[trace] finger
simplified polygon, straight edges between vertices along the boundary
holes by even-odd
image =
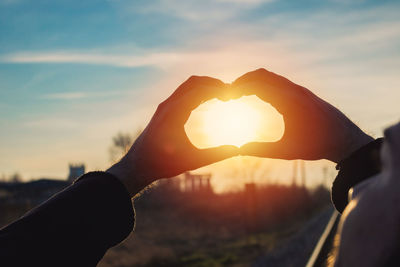
[[[257,69],[257,70],[249,72],[236,79],[232,84],[233,89],[237,94],[241,93],[245,95],[249,95],[254,94],[269,102],[275,100],[270,97],[278,97],[276,93],[283,93],[280,87],[283,84],[277,82],[279,76],[275,74],[264,69]]]
[[[211,99],[216,98],[229,99],[229,94],[230,86],[221,82],[221,81],[213,78],[207,77],[199,77],[195,76],[195,78],[191,78],[181,86],[177,90],[166,102],[169,108],[170,115],[174,118],[174,121],[181,123],[185,122],[190,117],[191,111],[198,107],[201,104]]]
[[[224,101],[240,97],[237,95],[235,95],[230,84],[224,84],[221,80],[214,78],[206,76],[192,76],[182,84],[168,99],[174,100],[192,95],[189,97],[192,101],[193,106],[197,106],[204,102],[213,98],[217,98]]]
[[[236,79],[232,84],[237,86],[238,85],[245,84],[249,82],[259,81],[266,82],[267,82],[272,85],[279,86],[288,86],[295,83],[293,83],[284,77],[269,71],[263,68],[261,68],[254,71],[249,72]]]
[[[199,100],[200,104],[203,98],[211,97],[210,95],[214,91],[209,88],[220,88],[222,94],[223,89],[226,89],[227,87],[225,83],[218,79],[206,76],[192,76],[179,86],[175,91],[167,100],[174,100],[179,99],[190,93],[194,91],[196,92],[197,99],[193,98],[193,101]],[[202,88],[204,90],[198,90]]]
[[[291,111],[295,107],[299,105],[305,105],[304,100],[307,100],[306,95],[309,99],[308,90],[300,86],[295,84],[283,77],[264,69],[260,69],[255,71],[247,73],[236,80],[232,85],[232,90],[236,95],[240,94],[245,95],[256,95],[264,101],[269,103],[275,107],[280,112],[284,114]]]
[[[231,145],[224,145],[222,146],[204,149],[199,150],[199,154],[197,163],[199,164],[199,167],[205,166],[225,159],[235,156],[239,155],[239,148],[235,146]]]
[[[229,89],[227,85],[221,86],[206,85],[200,84],[196,84],[191,87],[189,91],[180,97],[175,100],[181,102],[180,106],[182,111],[190,112],[196,108],[203,103],[212,99],[217,99],[215,98],[224,99],[228,99],[228,91]]]
[[[245,95],[241,92],[236,88],[230,84],[225,84],[225,87],[221,94],[218,94],[217,98],[220,100],[225,102],[230,100],[237,99]]]
[[[277,141],[279,142],[251,142],[244,145],[240,147],[239,152],[240,150],[240,155],[254,156],[261,157],[270,158],[285,159],[290,160],[294,158],[290,155],[292,154],[291,152],[284,143]]]

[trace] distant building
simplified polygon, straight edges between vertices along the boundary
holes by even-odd
[[[18,179],[12,179],[15,181],[5,182],[0,182],[0,204],[4,204],[4,203],[16,205],[23,205],[27,204],[35,206],[36,205],[43,202],[53,195],[59,192],[70,185],[74,180],[85,173],[85,164],[69,164],[69,174],[66,181],[55,178],[43,178],[26,182],[18,182]]]
[[[72,182],[77,178],[85,173],[85,165],[83,164],[69,164],[69,175],[67,179],[70,182]]]
[[[36,205],[43,202],[56,193],[60,191],[69,186],[69,182],[60,180],[50,179],[40,179],[32,181],[17,183],[5,183],[7,182],[0,183],[0,203],[17,204],[23,204],[30,203]]]
[[[178,176],[176,177],[168,178],[159,180],[158,183],[158,187],[156,187],[162,190],[162,191],[173,192],[175,193],[181,191],[180,188],[180,177]]]
[[[185,172],[184,177],[184,191],[187,192],[200,192],[198,191],[207,192],[212,192],[212,190],[210,182],[212,174],[192,174],[189,172]]]

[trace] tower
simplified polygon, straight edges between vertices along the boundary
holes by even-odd
[[[68,181],[72,182],[77,178],[85,173],[85,165],[83,164],[69,164],[69,175],[67,179]]]

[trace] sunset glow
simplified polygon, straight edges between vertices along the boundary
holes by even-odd
[[[283,133],[283,122],[280,115],[269,105],[263,102],[253,95],[252,97],[243,97],[237,100],[232,100],[225,102],[214,100],[207,102],[194,111],[185,128],[190,139],[197,147],[209,147],[222,145],[226,144],[240,146],[248,142],[255,141],[274,141],[279,139]]]
[[[234,101],[232,100],[225,103],[222,103],[211,105],[204,115],[204,129],[207,133],[208,140],[212,145],[217,145],[225,143],[239,146],[244,144],[250,140],[256,139],[261,127],[261,119],[259,113],[254,108],[242,101]]]

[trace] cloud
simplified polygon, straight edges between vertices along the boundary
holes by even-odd
[[[59,99],[63,100],[80,99],[85,98],[89,95],[87,93],[83,92],[66,92],[62,93],[56,93],[43,95],[42,98],[47,99]]]
[[[56,131],[77,129],[79,125],[79,124],[76,120],[69,118],[61,118],[53,116],[49,116],[47,117],[34,119],[27,121],[25,121],[22,125],[23,127],[40,129],[45,130],[49,130]]]
[[[370,9],[343,11],[339,16],[330,10],[325,10],[307,15],[296,13],[280,13],[255,20],[250,23],[243,21],[230,22],[215,25],[214,30],[202,35],[202,39],[185,36],[185,41],[172,48],[133,49],[126,49],[118,53],[113,53],[114,49],[105,48],[101,50],[72,51],[68,50],[33,52],[29,51],[0,55],[0,63],[68,63],[106,65],[121,67],[134,67],[153,66],[163,69],[186,66],[192,69],[198,66],[218,67],[218,68],[240,64],[246,67],[269,65],[271,61],[275,63],[280,59],[286,63],[314,64],[319,67],[322,63],[333,66],[338,63],[356,63],[371,60],[370,55],[378,55],[371,59],[389,63],[391,59],[399,54],[390,55],[398,48],[400,40],[400,20],[396,9],[389,5]],[[142,11],[156,9],[162,12],[174,14],[182,13],[187,15],[186,9],[201,13],[210,13],[214,10],[207,11],[202,7],[196,8],[197,1],[158,0],[161,5],[149,4],[144,6]],[[240,2],[242,7],[253,7],[271,1],[253,0],[242,1],[236,0],[219,0],[217,5],[216,12],[220,10],[219,4],[224,5],[228,3],[234,6]],[[183,9],[177,13],[168,9]]]
[[[246,10],[254,8],[262,4],[274,2],[274,0],[206,0],[202,1],[190,0],[185,1],[173,0],[160,0],[148,2],[144,5],[135,10],[135,12],[139,11],[140,13],[149,14],[161,14],[180,18],[191,21],[199,21],[206,22],[210,20],[215,21],[221,21],[232,17]]]
[[[97,64],[118,66],[133,67],[152,65],[157,65],[163,62],[175,62],[179,57],[179,55],[174,53],[150,53],[143,55],[129,55],[117,54],[99,53],[85,52],[63,51],[51,51],[49,52],[21,52],[0,56],[0,62],[7,63],[64,63]]]
[[[41,96],[40,98],[44,99],[57,100],[70,100],[83,99],[90,98],[107,97],[119,95],[125,95],[129,94],[129,92],[117,91],[108,91],[104,92],[63,92],[46,94]]]

